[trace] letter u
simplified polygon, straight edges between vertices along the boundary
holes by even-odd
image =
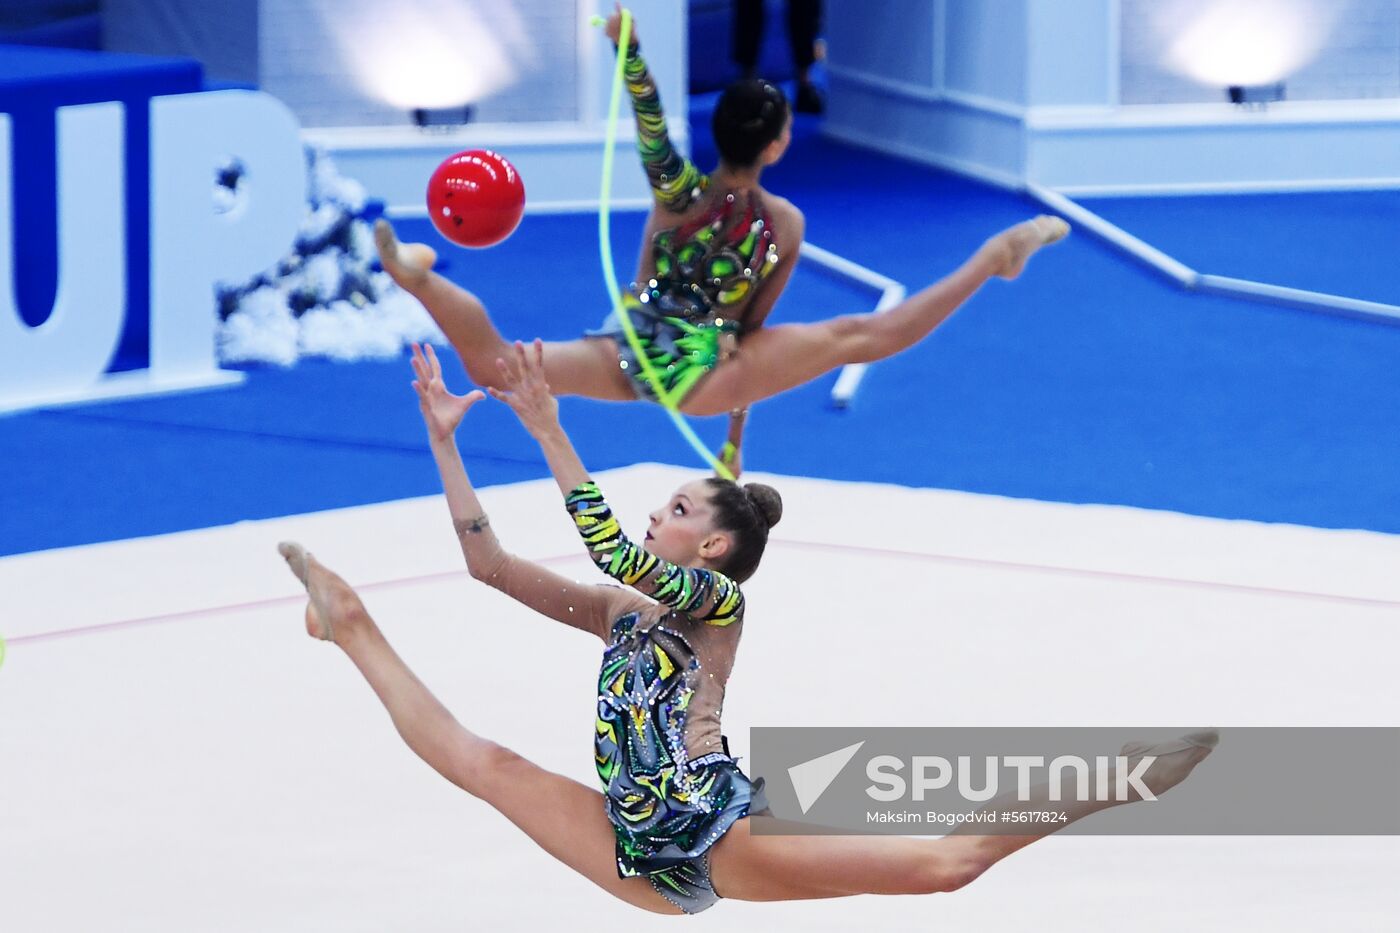
[[[31,328],[20,316],[15,291],[14,247],[16,235],[13,207],[14,178],[11,121],[7,114],[0,114],[0,410],[22,406],[39,398],[57,399],[70,392],[77,394],[100,380],[119,342],[126,311],[125,232],[124,111],[119,101],[59,108],[56,113],[58,234],[57,286],[52,311],[43,323]]]

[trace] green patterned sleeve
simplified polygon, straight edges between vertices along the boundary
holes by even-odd
[[[638,129],[638,145],[641,158],[656,200],[667,209],[676,212],[684,211],[708,186],[708,178],[700,173],[692,162],[677,151],[670,141],[656,85],[637,47],[632,45],[624,64],[625,78],[632,101]]]
[[[634,544],[625,536],[595,483],[588,481],[574,488],[566,497],[566,505],[593,560],[608,576],[694,619],[714,625],[725,626],[741,619],[744,611],[744,599],[738,584],[723,574],[705,569],[684,568],[661,559]]]

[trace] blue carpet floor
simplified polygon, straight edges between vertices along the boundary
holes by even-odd
[[[1118,503],[1207,515],[1400,532],[1400,366],[1400,329],[1178,291],[1083,235],[1040,254],[1018,282],[992,282],[928,341],[871,369],[852,409],[837,413],[827,405],[833,374],[755,408],[744,458],[748,468],[784,473],[959,489],[1060,501]],[[440,488],[422,436],[406,360],[353,364],[306,361],[293,369],[253,368],[244,388],[0,417],[0,555],[434,493]],[[1036,211],[1017,197],[929,169],[840,146],[804,131],[790,156],[767,177],[772,189],[793,199],[808,215],[808,239],[918,288],[948,271],[988,234]],[[452,252],[450,274],[479,292],[508,336],[568,338],[602,318],[605,299],[595,258],[594,217],[530,216],[509,242],[486,252]],[[695,465],[694,456],[654,406],[565,400],[562,414],[589,466],[600,469],[646,460]],[[546,476],[539,453],[503,406],[490,402],[473,411],[459,437],[475,481],[488,484]],[[810,320],[871,307],[873,294],[836,281],[809,264],[800,270],[771,320]],[[634,255],[641,216],[619,215],[614,250],[625,266]],[[708,419],[698,429],[718,445],[724,419]],[[403,236],[426,237],[426,222],[405,222]],[[1232,271],[1227,263],[1181,256],[1214,271]],[[448,376],[460,387],[466,379],[452,360]]]
[[[1198,271],[1396,305],[1400,305],[1400,266],[1393,259],[1400,244],[1400,191],[1379,191],[1182,197],[1084,199],[1079,203]]]

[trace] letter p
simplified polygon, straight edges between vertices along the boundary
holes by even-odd
[[[150,106],[151,132],[151,371],[156,378],[203,376],[217,368],[214,339],[217,322],[214,300],[216,283],[236,284],[272,266],[291,249],[306,206],[306,169],[297,121],[289,109],[275,98],[257,91],[233,90],[152,98]],[[244,190],[232,210],[217,214],[213,198],[217,168],[232,158],[245,168]]]

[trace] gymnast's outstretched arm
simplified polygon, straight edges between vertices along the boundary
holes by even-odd
[[[723,626],[741,620],[744,610],[744,598],[738,584],[724,574],[709,569],[684,567],[665,560],[639,546],[626,537],[596,484],[589,480],[573,488],[566,496],[566,504],[592,559],[606,574],[669,607],[708,624]]]
[[[656,84],[640,54],[634,22],[624,66],[624,75],[637,123],[639,152],[656,201],[661,206],[673,212],[683,212],[707,185],[708,180],[691,161],[675,149],[670,140]],[[621,8],[618,3],[605,28],[605,33],[616,47],[620,38]]]
[[[544,380],[542,343],[537,339],[529,352],[517,341],[514,359],[501,361],[502,377],[510,392],[490,388],[491,395],[509,404],[522,423],[540,445],[591,558],[608,575],[656,601],[709,624],[728,625],[742,618],[744,603],[738,584],[723,574],[708,569],[682,567],[657,557],[627,539],[558,421],[558,403]]]
[[[604,638],[624,591],[611,587],[582,584],[505,550],[499,543],[466,472],[455,438],[455,431],[466,412],[485,396],[479,389],[460,397],[447,392],[442,379],[441,369],[431,345],[425,350],[414,344],[414,383],[460,547],[471,575],[546,616]]]

